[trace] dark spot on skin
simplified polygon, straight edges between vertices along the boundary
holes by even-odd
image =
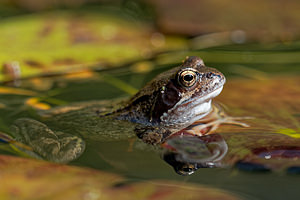
[[[161,117],[163,113],[166,112],[174,106],[180,99],[180,92],[176,86],[174,85],[172,81],[166,85],[164,90],[162,94],[161,92],[157,97],[155,105],[154,105],[151,117],[154,122],[159,122],[160,120],[160,115]]]

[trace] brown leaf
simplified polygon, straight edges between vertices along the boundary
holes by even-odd
[[[1,178],[0,187],[0,199],[43,199],[47,198],[52,199],[99,199],[103,200],[108,199],[162,199],[181,199],[185,198],[192,199],[219,199],[230,200],[239,199],[238,197],[222,190],[203,186],[169,181],[143,181],[130,183],[126,183],[126,179],[118,175],[90,169],[56,164],[41,161],[1,155],[0,158],[0,174]]]

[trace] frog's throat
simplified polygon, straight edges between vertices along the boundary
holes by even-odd
[[[204,117],[210,113],[212,109],[212,99],[220,94],[223,88],[223,86],[219,88],[210,93],[205,96],[198,98],[193,101],[189,107],[194,110],[194,117],[193,117],[189,120],[192,122],[194,122]]]
[[[212,109],[212,99],[220,94],[223,88],[224,87],[221,87],[204,96],[199,98],[195,97],[192,101],[184,102],[184,100],[181,101],[166,113],[165,113],[160,117],[161,121],[167,124],[175,124],[188,125],[204,117],[210,113]]]

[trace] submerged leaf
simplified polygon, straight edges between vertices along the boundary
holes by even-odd
[[[240,199],[237,195],[231,194],[223,190],[200,185],[184,183],[179,183],[175,181],[154,180],[150,182],[149,181],[129,182],[123,177],[109,173],[85,168],[81,168],[63,165],[54,164],[35,160],[0,155],[0,174],[1,178],[0,187],[0,199],[43,199],[47,198],[54,199],[99,199],[103,200],[108,199],[120,199],[124,200],[128,199],[161,199],[168,200],[188,198],[189,199],[204,199],[219,200],[217,199],[231,200]]]

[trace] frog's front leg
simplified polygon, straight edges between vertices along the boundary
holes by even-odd
[[[217,105],[213,105],[213,109],[210,114],[203,118],[203,119],[196,121],[192,127],[193,128],[188,128],[186,131],[191,134],[200,136],[210,134],[217,130],[218,127],[222,124],[227,124],[236,125],[244,127],[250,127],[249,125],[243,122],[238,121],[238,120],[251,119],[254,117],[234,117],[227,115],[224,111],[220,106],[216,104]]]
[[[171,131],[167,129],[157,126],[149,126],[137,125],[135,128],[135,132],[138,137],[144,141],[142,142],[144,142],[148,144],[159,144],[163,142],[170,134],[171,136]]]
[[[85,143],[80,137],[74,136],[70,134],[52,130],[46,125],[42,123],[32,119],[26,118],[17,119],[12,127],[12,134],[16,140],[28,145],[40,156],[45,159],[51,161],[55,162],[64,163],[71,161],[79,157],[83,152],[85,148]]]

